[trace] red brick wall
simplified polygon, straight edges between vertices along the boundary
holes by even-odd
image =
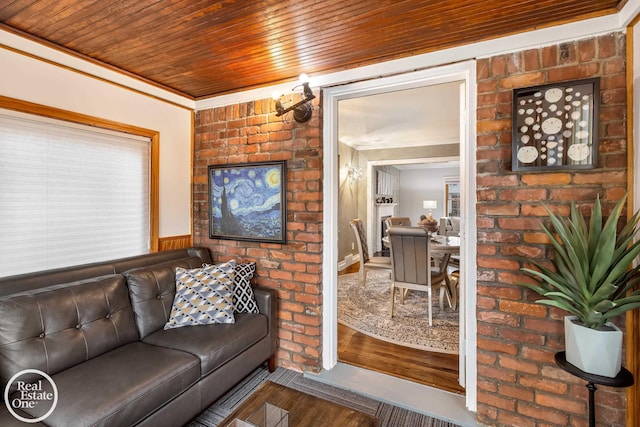
[[[611,204],[625,192],[627,184],[625,118],[626,99],[624,34],[616,33],[595,38],[508,54],[480,60],[477,65],[478,91],[477,129],[478,241],[478,417],[483,424],[501,426],[586,426],[587,391],[585,383],[557,368],[554,362],[554,352],[564,349],[562,318],[566,313],[533,303],[538,296],[514,284],[527,279],[518,271],[531,259],[548,259],[550,251],[539,225],[546,212],[539,202],[544,201],[557,212],[567,214],[570,200],[590,202],[598,194]],[[598,168],[590,171],[511,172],[511,135],[512,89],[597,76],[601,76],[600,155]],[[625,426],[625,390],[597,386],[596,395],[598,426]]]
[[[278,364],[294,370],[319,370],[321,366],[322,303],[321,288],[322,240],[322,159],[320,110],[316,104],[313,119],[301,125],[293,121],[290,112],[285,119],[275,116],[273,101],[269,99],[201,111],[195,116],[193,211],[194,229],[194,244],[209,247],[216,261],[235,259],[239,262],[257,261],[257,284],[278,290]],[[207,166],[225,164],[279,160],[287,159],[287,244],[278,244],[209,239],[208,223]]]
[[[626,189],[625,82],[624,35],[614,34],[591,39],[478,60],[477,163],[478,183],[478,418],[486,425],[529,427],[586,426],[586,390],[584,383],[556,367],[553,358],[555,352],[563,349],[562,313],[533,303],[535,297],[514,284],[522,279],[519,269],[531,258],[547,258],[550,252],[538,225],[545,212],[539,201],[547,201],[556,212],[567,213],[569,200],[592,200],[597,193],[610,201],[617,200]],[[279,294],[279,364],[295,370],[319,370],[321,365],[322,295],[322,154],[320,109],[316,107],[312,120],[304,125],[274,117],[271,99],[197,112],[195,126],[194,183],[194,244],[209,246],[216,260],[256,261],[258,265],[258,284],[276,289]],[[511,101],[513,88],[601,75],[600,146],[599,168],[590,171],[511,173]],[[207,165],[271,160],[288,159],[287,196],[288,220],[286,245],[208,239],[207,202]],[[625,391],[600,386],[597,395],[599,425],[624,426]]]

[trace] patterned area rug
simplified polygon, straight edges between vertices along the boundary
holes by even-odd
[[[409,291],[404,304],[400,304],[399,294],[397,290],[394,308],[394,317],[390,318],[390,288],[391,280],[387,271],[372,271],[368,273],[367,283],[364,288],[360,286],[358,273],[347,274],[339,277],[338,292],[338,322],[355,330],[378,339],[389,342],[429,351],[457,354],[459,349],[459,313],[449,307],[445,297],[443,313],[439,310],[439,287],[434,287],[432,297],[433,306],[432,310],[433,326],[428,325],[427,292]]]
[[[259,368],[217,401],[190,423],[186,427],[224,427],[221,422],[252,393],[268,380],[305,393],[375,416],[381,420],[381,427],[458,427],[457,424],[438,419],[402,408],[383,402],[346,390],[306,378],[300,373],[279,367],[274,373],[269,373],[265,368]],[[345,427],[343,426],[295,426],[291,427]]]

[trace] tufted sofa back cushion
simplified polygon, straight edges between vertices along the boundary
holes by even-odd
[[[0,377],[3,387],[14,374],[25,369],[38,369],[51,375],[104,353],[119,346],[138,340],[138,335],[124,277],[120,275],[113,274],[90,279],[42,288],[11,295],[0,298]]]
[[[175,267],[189,269],[202,267],[203,260],[198,257],[191,257],[180,260],[171,261],[133,270],[125,273],[131,299],[132,307],[135,314],[135,320],[141,339],[153,332],[164,327],[170,315],[176,291]]]

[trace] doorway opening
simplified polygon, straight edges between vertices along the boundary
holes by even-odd
[[[436,257],[448,263],[447,271],[449,282],[433,283],[433,325],[428,324],[426,292],[410,291],[400,304],[400,295],[396,293],[395,315],[390,318],[390,270],[369,271],[364,284],[360,283],[358,251],[346,251],[354,241],[355,233],[339,233],[338,304],[338,361],[464,396],[465,391],[459,382],[459,314],[456,297],[460,279],[458,250],[452,255]],[[459,155],[439,157],[417,157],[417,152],[427,155],[429,151],[439,154],[447,151],[458,152],[459,148],[457,133],[458,124],[454,122],[456,142],[452,147],[435,146],[415,147],[414,153],[404,148],[411,158],[403,159],[370,160],[388,154],[393,146],[360,155],[368,160],[360,185],[371,189],[367,198],[361,197],[359,213],[350,212],[351,199],[360,199],[354,186],[340,186],[339,224],[348,223],[354,217],[363,218],[371,230],[371,237],[368,241],[369,256],[389,258],[388,246],[385,242],[387,219],[391,217],[395,224],[416,227],[427,212],[423,205],[424,199],[433,199],[437,205],[430,213],[441,222],[446,219],[446,182],[459,175]],[[380,195],[380,175],[392,184],[385,197]],[[451,240],[459,240],[458,231],[448,231]],[[441,284],[447,287],[448,294],[439,293]],[[442,238],[446,234],[438,232],[433,238]],[[458,84],[453,84],[448,89],[457,91]],[[458,113],[453,113],[454,121],[458,121]],[[413,96],[417,93],[408,92],[406,96]],[[464,218],[457,213],[455,219]]]
[[[475,247],[475,213],[473,209],[475,198],[475,131],[473,127],[475,120],[475,61],[440,68],[330,88],[323,90],[325,112],[324,137],[325,144],[324,235],[325,248],[323,264],[324,278],[323,349],[323,368],[329,371],[338,364],[338,324],[337,320],[338,242],[350,230],[340,224],[337,211],[341,208],[339,197],[340,176],[338,134],[338,101],[383,93],[455,82],[461,82],[460,98],[462,107],[460,117],[460,146],[458,151],[460,158],[460,201],[465,217],[460,226],[461,247],[461,273],[469,284],[460,294],[460,329],[461,333],[459,366],[460,370],[460,383],[466,390],[466,407],[475,412],[476,359],[475,350],[475,267],[475,253],[470,249]],[[376,231],[370,229],[374,221],[368,220],[367,236],[373,236]],[[373,200],[371,192],[367,191],[367,200]]]

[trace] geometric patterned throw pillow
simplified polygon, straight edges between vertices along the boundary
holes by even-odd
[[[256,263],[253,262],[236,264],[235,268],[234,289],[233,302],[235,307],[234,311],[237,313],[259,313],[259,309],[257,304],[251,284],[251,281],[255,274],[256,268]],[[207,267],[211,266],[211,264],[203,263],[202,266]]]
[[[193,269],[176,268],[176,293],[169,319],[164,327],[165,330],[178,327],[219,323],[235,323],[233,297],[233,292],[235,272],[235,261],[209,266],[205,268]]]
[[[256,263],[254,262],[249,263],[237,264],[235,268],[234,289],[234,294],[233,299],[235,307],[235,312],[240,313],[259,313],[259,311],[251,285],[251,280],[256,272]]]

